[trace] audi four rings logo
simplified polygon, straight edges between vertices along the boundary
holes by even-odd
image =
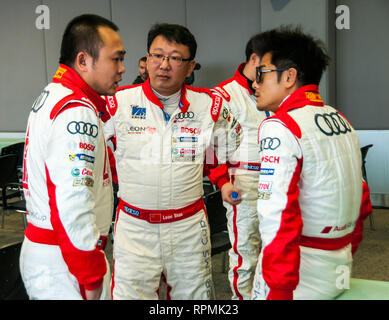
[[[281,144],[279,139],[277,138],[266,137],[260,141],[260,152],[268,149],[273,150],[277,149],[280,145]]]
[[[69,133],[74,134],[84,134],[88,136],[90,136],[94,138],[97,137],[98,133],[98,126],[90,123],[86,123],[82,121],[76,122],[77,121],[73,121],[68,124],[67,129]]]
[[[187,112],[185,113],[178,113],[175,117],[176,120],[185,119],[192,119],[194,117],[194,113],[192,112]]]
[[[315,122],[321,132],[328,136],[336,135],[345,134],[348,132],[351,132],[351,127],[349,123],[337,112],[333,112],[329,114],[316,114],[315,117]]]

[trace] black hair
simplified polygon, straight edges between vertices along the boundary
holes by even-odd
[[[247,41],[245,52],[246,58],[246,62],[249,62],[251,56],[254,52],[254,49],[253,49],[256,43],[257,42],[261,40],[261,34],[257,34],[253,36],[252,36],[248,42]]]
[[[153,25],[148,34],[147,43],[147,51],[149,52],[152,43],[156,37],[160,35],[166,38],[169,42],[174,42],[188,46],[190,54],[190,58],[192,61],[195,57],[197,48],[197,43],[192,33],[185,27],[180,25],[174,24],[161,23]]]
[[[92,14],[85,14],[73,18],[68,24],[64,32],[61,45],[59,63],[72,67],[79,52],[84,51],[91,55],[94,62],[99,56],[99,50],[104,44],[98,32],[98,27],[102,26],[110,28],[115,31],[120,30],[112,21],[100,16]]]
[[[321,40],[317,39],[310,35],[303,32],[300,26],[295,27],[289,26],[281,26],[281,27],[264,32],[258,35],[256,41],[252,41],[253,51],[261,58],[267,53],[271,53],[272,64],[279,68],[295,68],[297,71],[297,77],[301,86],[309,84],[319,84],[322,75],[329,63],[330,59],[324,44]],[[279,80],[282,73],[279,73]]]
[[[147,61],[147,60],[146,56],[144,56],[140,58],[138,62],[138,65],[141,61],[145,62]]]

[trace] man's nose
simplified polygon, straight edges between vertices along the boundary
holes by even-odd
[[[160,68],[162,69],[166,69],[170,68],[170,64],[169,59],[168,57],[163,57],[162,63],[160,64]]]
[[[120,62],[119,71],[118,69],[119,74],[121,74],[125,73],[126,69],[123,63],[124,62]]]

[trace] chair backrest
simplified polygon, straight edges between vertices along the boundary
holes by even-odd
[[[368,182],[367,177],[365,162],[366,164],[366,158],[368,151],[373,145],[372,143],[361,148],[362,164],[362,173],[363,179],[367,182]]]
[[[14,182],[18,182],[17,165],[17,156],[14,154],[10,154],[6,155],[0,156],[0,187],[3,187],[8,184]]]
[[[22,167],[23,163],[24,148],[25,144],[24,142],[19,142],[2,148],[1,151],[1,155],[5,155],[14,154],[17,156],[17,166]]]
[[[373,147],[373,144],[368,144],[370,145],[367,145],[361,148],[362,158],[362,160],[365,160],[367,155],[368,150],[372,147]]]
[[[28,299],[20,273],[19,266],[19,259],[22,242],[18,242],[16,243],[10,244],[0,248],[0,300],[26,300]]]

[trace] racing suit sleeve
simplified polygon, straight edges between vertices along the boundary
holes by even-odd
[[[104,137],[107,143],[107,147],[112,178],[113,183],[118,183],[118,180],[116,168],[116,162],[115,158],[114,153],[116,149],[116,134],[114,120],[114,115],[117,109],[117,105],[116,98],[112,97],[104,96],[103,97],[107,102],[107,109],[111,116],[108,120],[104,122],[103,127],[104,125]]]
[[[212,109],[212,116],[215,122],[212,138],[212,143],[211,145],[215,152],[215,157],[220,164],[224,164],[238,148],[243,137],[243,131],[241,125],[228,108],[228,103],[218,95],[213,96],[214,101]],[[215,172],[215,177],[222,177],[229,180],[229,176],[225,174],[226,167],[223,167],[217,175]],[[214,107],[218,105],[218,109]]]
[[[230,182],[230,176],[229,178],[228,168],[226,164],[221,164],[221,165],[215,168],[210,168],[209,171],[208,177],[212,184],[217,185],[220,190],[221,188],[225,183]]]
[[[211,146],[206,151],[206,156],[204,162],[203,172],[203,176],[207,176],[212,184],[218,186],[219,190],[225,183],[230,181],[227,164],[218,165],[218,160],[215,152]]]
[[[352,254],[354,255],[358,248],[362,240],[363,234],[363,225],[364,221],[372,212],[372,207],[370,199],[370,193],[368,185],[365,181],[363,181],[362,198],[359,217],[358,219],[352,235]]]
[[[76,106],[60,113],[54,121],[50,130],[45,163],[51,215],[51,223],[56,234],[61,252],[70,272],[75,276],[79,283],[87,289],[92,290],[99,287],[107,270],[105,254],[96,247],[100,235],[96,225],[95,210],[94,177],[103,173],[103,168],[97,167],[105,163],[101,160],[97,161],[96,154],[105,154],[105,151],[99,150],[104,144],[103,130],[99,125],[99,120],[93,110],[84,106],[80,107]],[[70,161],[70,154],[77,154],[87,157],[88,161],[80,159],[76,161]]]
[[[260,222],[259,226],[262,240],[262,276],[270,290],[266,299],[293,299],[293,292],[299,281],[299,275],[300,253],[299,242],[302,230],[302,221],[300,208],[298,200],[300,175],[302,167],[302,152],[298,140],[284,124],[276,119],[264,121],[260,127],[259,134],[261,165],[261,169],[266,171],[267,175],[260,175],[258,187],[258,213]]]

